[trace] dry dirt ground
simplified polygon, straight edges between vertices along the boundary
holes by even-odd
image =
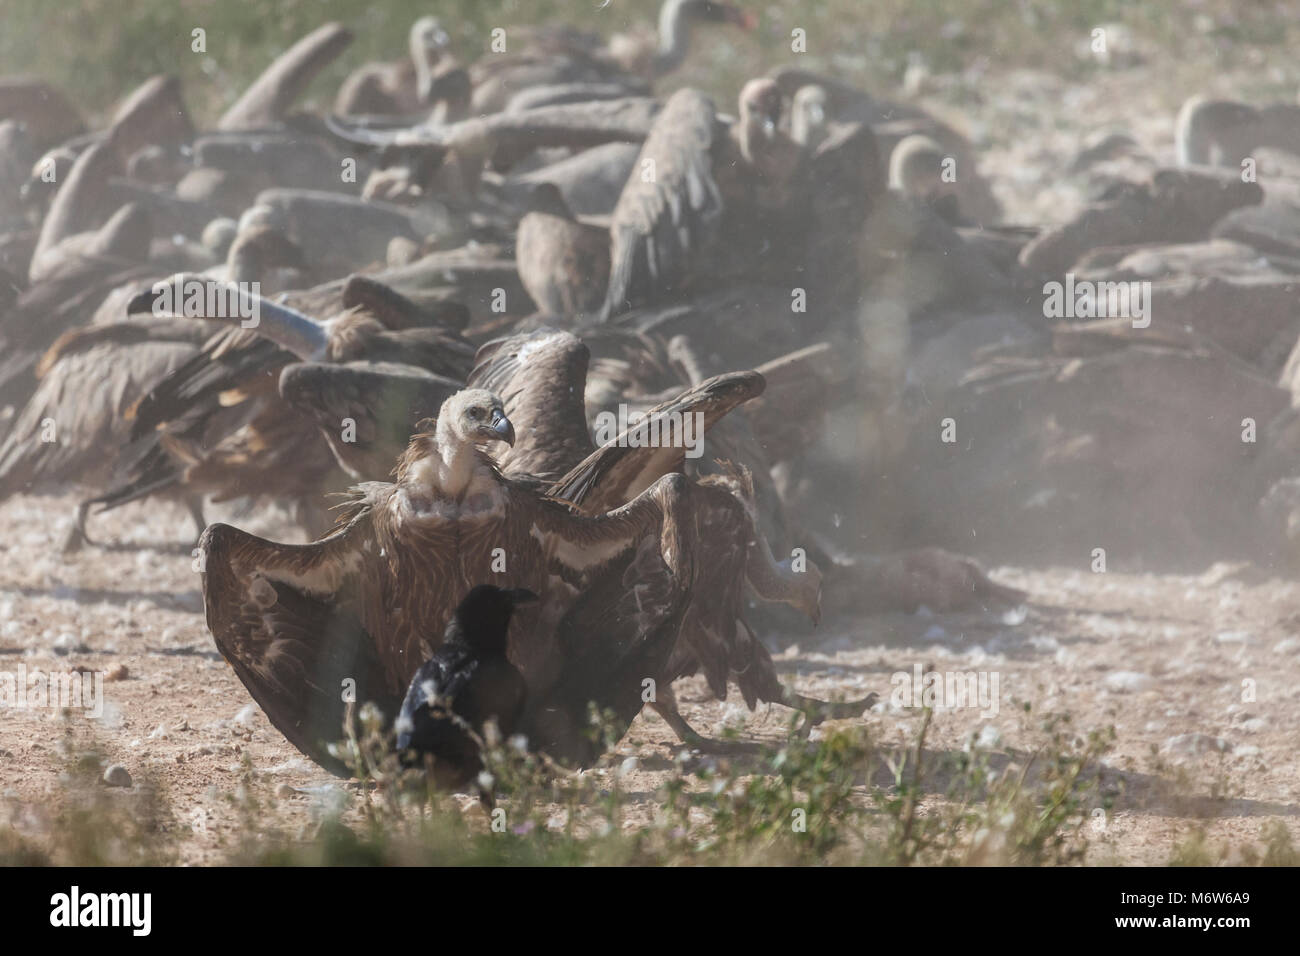
[[[1300,761],[1293,732],[1300,714],[1300,589],[1290,581],[1263,579],[1253,568],[1218,565],[1197,576],[1094,574],[1087,568],[992,568],[994,577],[1031,593],[1028,608],[1003,614],[897,614],[831,622],[778,653],[779,668],[803,693],[857,698],[874,689],[887,699],[864,717],[877,740],[904,745],[913,738],[920,717],[890,705],[891,676],[916,666],[998,674],[1001,700],[996,715],[974,708],[938,709],[927,740],[927,753],[960,750],[975,735],[994,750],[1027,749],[1035,743],[1019,705],[1028,700],[1037,712],[1068,712],[1079,730],[1114,725],[1118,741],[1106,761],[1121,792],[1110,816],[1094,821],[1092,860],[1162,863],[1197,829],[1234,855],[1259,841],[1264,824],[1279,818],[1300,841]],[[204,626],[198,580],[185,544],[190,532],[184,513],[166,506],[129,507],[95,522],[91,532],[118,544],[65,557],[56,553],[73,498],[14,498],[0,510],[0,671],[126,670],[123,678],[104,684],[105,712],[95,722],[81,717],[109,760],[163,788],[182,827],[181,859],[193,863],[221,860],[240,823],[229,796],[240,784],[245,757],[251,762],[256,796],[284,832],[295,832],[315,818],[323,802],[343,797],[336,780],[307,762],[266,720],[214,648]],[[56,711],[7,711],[0,726],[0,819],[37,842],[47,833],[69,760],[60,743],[65,727]],[[648,824],[656,811],[655,791],[677,749],[671,730],[649,713],[637,720],[619,752],[641,758],[623,785],[632,795],[625,825]],[[790,713],[779,706],[747,712],[742,702],[711,702],[701,681],[688,680],[677,687],[688,720],[705,734],[718,735],[727,723],[741,723],[742,739],[780,740]],[[242,522],[267,534],[285,533],[274,515]],[[481,813],[467,796],[463,812]]]

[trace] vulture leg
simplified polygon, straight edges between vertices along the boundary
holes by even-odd
[[[201,536],[207,525],[203,510],[203,497],[196,495],[185,496],[185,505],[194,524],[196,537]]]
[[[671,686],[667,686],[664,690],[660,691],[657,700],[650,705],[655,712],[661,716],[677,736],[680,742],[693,749],[706,753],[727,755],[731,754],[752,753],[757,750],[757,745],[751,742],[719,740],[705,737],[698,733],[681,715]]]
[[[62,553],[68,554],[77,552],[87,545],[93,544],[86,532],[85,526],[91,501],[80,501],[77,506],[72,523],[62,542],[61,549]]]

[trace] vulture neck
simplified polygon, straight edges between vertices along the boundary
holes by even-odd
[[[256,241],[243,241],[238,236],[232,244],[228,253],[226,267],[226,280],[237,283],[248,283],[260,281],[265,271],[261,249]]]
[[[468,442],[454,433],[450,426],[439,421],[428,453],[414,463],[408,474],[415,490],[448,500],[461,500],[478,479],[491,478],[491,469],[485,456],[473,442]]]
[[[658,30],[658,48],[653,61],[653,68],[656,75],[666,74],[680,67],[686,58],[690,40],[690,25],[684,0],[666,0],[661,9]]]

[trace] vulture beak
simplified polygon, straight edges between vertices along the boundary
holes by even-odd
[[[758,15],[752,11],[728,5],[724,10],[724,19],[746,31],[755,30],[758,24]]]
[[[515,432],[512,424],[500,409],[493,411],[490,426],[493,436],[511,446],[515,443]]]

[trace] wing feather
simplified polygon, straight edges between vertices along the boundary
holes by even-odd
[[[605,320],[645,298],[652,290],[657,294],[673,290],[684,277],[691,254],[706,241],[722,214],[722,197],[712,171],[714,147],[718,123],[711,101],[699,91],[684,89],[674,93],[655,122],[612,215],[610,283],[603,312]]]
[[[344,736],[344,722],[353,714],[345,693],[351,680],[355,703],[373,702],[390,718],[396,715],[401,700],[388,691],[373,641],[361,625],[353,600],[363,541],[366,537],[367,504],[357,503],[348,525],[321,541],[305,545],[277,544],[222,524],[211,525],[198,542],[205,564],[203,587],[207,623],[219,650],[272,723],[305,755],[338,775],[348,775],[347,765],[328,746]]]

